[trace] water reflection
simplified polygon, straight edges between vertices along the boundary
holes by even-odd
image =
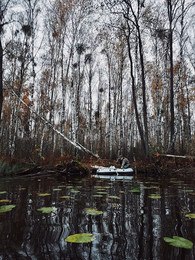
[[[94,178],[105,179],[110,179],[111,181],[116,180],[132,180],[133,178],[133,176],[123,176],[121,175],[117,176],[105,175],[93,175]]]
[[[69,180],[45,177],[41,179],[20,179],[0,183],[0,191],[8,192],[0,195],[0,199],[7,199],[17,206],[12,211],[0,214],[0,259],[83,259],[183,259],[194,259],[195,253],[194,249],[185,249],[173,247],[164,242],[163,237],[181,236],[195,242],[194,220],[186,217],[185,214],[195,212],[194,195],[194,189],[192,180],[161,180],[126,178],[121,180],[109,178],[90,178]],[[69,236],[77,233],[92,233],[96,239],[91,243],[81,244],[68,243],[64,240]],[[94,216],[86,214],[84,208],[95,208],[104,212],[103,214]],[[55,207],[56,211],[49,214],[43,214],[36,210],[42,207]],[[157,199],[149,198],[150,194],[156,194],[161,197]],[[139,186],[138,192],[131,192],[135,186]],[[38,196],[44,193],[49,193],[49,196]],[[0,206],[6,204],[1,202]]]

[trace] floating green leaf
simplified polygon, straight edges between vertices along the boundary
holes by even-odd
[[[69,191],[72,193],[79,193],[80,191],[72,189]]]
[[[172,237],[174,238],[164,237],[164,241],[168,243],[173,246],[182,248],[191,249],[193,247],[193,243],[189,240],[182,237],[174,236]]]
[[[147,197],[154,199],[160,199],[161,197],[161,195],[159,194],[151,194]]]
[[[0,202],[5,203],[10,203],[12,201],[7,199],[3,199],[1,200],[0,201]]]
[[[179,181],[175,180],[171,180],[170,183],[177,184],[181,184],[185,182],[183,181],[177,180]]]
[[[100,194],[94,194],[96,195],[92,195],[92,197],[97,197],[98,198],[99,197],[100,198],[104,196]]]
[[[193,193],[194,190],[182,190],[185,192],[189,193]]]
[[[96,193],[100,194],[107,194],[107,192],[99,191],[99,192]]]
[[[3,194],[7,193],[7,191],[0,191],[0,195]]]
[[[50,196],[52,194],[50,193],[38,193],[38,196],[44,197],[45,196]]]
[[[118,196],[108,196],[108,198],[115,199],[120,199],[120,197]]]
[[[191,217],[189,218],[195,219],[195,213],[191,213],[184,215],[187,217]]]
[[[121,194],[122,192],[122,194],[126,192],[124,191],[120,191]]]
[[[53,191],[61,191],[63,189],[58,188],[54,188]]]
[[[19,190],[26,190],[26,188],[19,188]]]
[[[2,205],[4,206],[0,206],[0,213],[2,213],[10,211],[17,206],[15,205]]]
[[[140,193],[140,185],[137,185],[131,189],[131,192],[138,193]]]
[[[88,243],[93,241],[96,239],[93,236],[93,234],[87,233],[83,233],[79,234],[75,234],[70,236],[65,239],[65,241],[73,243]]]
[[[85,211],[88,215],[100,215],[104,213],[101,211],[99,211],[95,208],[86,208]]]
[[[65,198],[70,198],[70,196],[60,196],[60,198],[67,199]]]
[[[41,211],[43,213],[50,213],[56,211],[56,208],[54,207],[42,207],[38,209],[37,210],[37,211]]]

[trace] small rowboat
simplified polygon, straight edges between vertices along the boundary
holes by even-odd
[[[115,168],[114,166],[106,167],[98,166],[93,167],[96,168],[97,168],[96,174],[99,175],[103,175],[120,176],[124,176],[129,175],[127,176],[132,176],[134,171],[132,168],[123,169],[119,168]]]

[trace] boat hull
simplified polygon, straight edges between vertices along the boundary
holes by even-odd
[[[101,168],[97,169],[97,170],[96,174],[99,175],[103,175],[118,176],[122,175],[123,176],[132,176],[134,171],[132,168],[122,169],[117,168],[113,168],[109,167],[111,168],[103,167],[105,168]]]

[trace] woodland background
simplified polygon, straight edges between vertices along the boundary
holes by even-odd
[[[30,160],[34,161],[43,160],[47,157],[57,157],[69,155],[84,156],[75,147],[54,131],[53,127],[75,143],[80,144],[103,158],[115,158],[122,153],[131,158],[134,153],[138,156],[143,157],[156,153],[170,153],[195,155],[195,48],[194,33],[195,23],[194,0],[97,0],[17,0],[1,0],[0,7],[0,159],[13,158],[17,160]],[[50,123],[49,127],[41,117],[46,119]],[[25,104],[29,106],[31,110]]]

